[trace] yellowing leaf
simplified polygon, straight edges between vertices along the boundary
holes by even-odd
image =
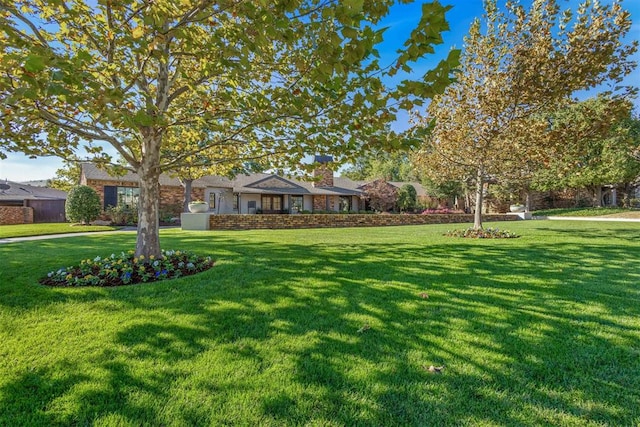
[[[143,36],[144,34],[144,28],[140,27],[136,27],[132,32],[132,36],[135,38],[139,38]]]

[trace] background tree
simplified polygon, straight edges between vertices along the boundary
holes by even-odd
[[[623,126],[628,129],[630,141],[631,141],[631,155],[636,161],[640,162],[640,115],[636,112],[631,114],[629,118],[624,120]]]
[[[565,188],[585,188],[591,191],[593,207],[602,206],[602,186],[610,184],[623,184],[633,181],[640,173],[640,163],[633,158],[632,154],[638,147],[638,142],[634,137],[630,103],[602,96],[598,96],[572,105],[556,112],[550,117],[552,124],[551,132],[562,144],[557,144],[558,149],[545,165],[534,174],[532,180],[533,188],[543,190],[555,190]]]
[[[442,42],[440,33],[449,28],[444,17],[447,8],[435,3],[423,5],[423,17],[391,68],[379,63],[376,45],[382,41],[384,30],[374,29],[393,3],[386,0],[348,0],[337,2],[310,0],[238,2],[234,0],[178,2],[171,0],[120,0],[89,2],[78,0],[23,0],[0,3],[0,121],[4,129],[0,136],[0,153],[13,150],[32,155],[51,154],[70,158],[81,145],[97,158],[93,160],[102,165],[112,164],[113,149],[126,163],[126,168],[139,175],[140,201],[136,255],[160,255],[158,222],[159,176],[163,171],[177,170],[200,152],[220,150],[219,162],[227,161],[224,151],[233,146],[241,159],[267,158],[274,167],[297,166],[306,154],[329,153],[339,162],[386,140],[381,130],[396,117],[398,105],[409,108],[408,93],[427,99],[444,88],[449,81],[449,68],[457,62],[456,52],[418,81],[400,83],[397,91],[386,90],[381,79],[400,70],[410,71],[409,65]],[[167,152],[167,135],[186,129],[206,129],[206,139],[184,146],[180,140]]]
[[[401,212],[413,211],[417,205],[417,192],[414,186],[410,184],[405,184],[401,187],[400,187],[397,193],[397,205]]]
[[[65,160],[62,168],[56,170],[56,176],[48,182],[49,187],[68,192],[74,187],[80,184],[81,172],[81,166],[79,161]]]
[[[73,188],[69,191],[65,204],[65,214],[68,221],[75,222],[79,222],[83,224],[88,224],[99,216],[101,211],[100,198],[94,189],[90,187],[81,185]]]
[[[466,212],[470,207],[467,196],[469,191],[467,183],[460,180],[452,180],[432,179],[427,176],[423,179],[422,184],[425,191],[429,196],[439,199],[448,199],[453,201],[453,207],[456,209],[464,209]],[[460,202],[460,198],[464,199],[462,203]]]
[[[410,160],[410,151],[400,151],[386,152],[378,150],[374,150],[361,153],[350,167],[341,172],[341,175],[357,181],[361,181],[379,179],[384,179],[388,181],[397,181],[401,182],[410,181],[419,181],[419,177]]]
[[[361,187],[365,198],[372,209],[379,212],[388,212],[394,210],[397,202],[398,189],[394,186],[382,179],[377,179]]]
[[[504,13],[499,11],[495,0],[486,0],[484,19],[474,21],[465,42],[457,81],[429,105],[427,118],[421,124],[429,127],[430,132],[424,143],[419,162],[434,180],[460,179],[465,176],[472,176],[475,184],[475,228],[482,228],[482,210],[485,184],[489,178],[498,179],[520,174],[526,167],[522,160],[540,164],[554,151],[549,149],[550,144],[563,142],[552,139],[548,123],[543,119],[548,113],[567,103],[575,91],[592,88],[607,82],[619,83],[636,65],[628,59],[636,50],[637,42],[624,46],[621,41],[631,27],[629,12],[623,11],[620,0],[607,5],[586,1],[574,12],[568,10],[561,13],[556,0],[534,0],[528,11],[516,2],[508,2]],[[633,91],[627,87],[616,94],[622,98]]]

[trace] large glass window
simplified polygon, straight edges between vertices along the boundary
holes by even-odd
[[[341,196],[339,200],[339,211],[344,212],[348,212],[352,210],[352,198],[349,196]]]
[[[262,211],[267,213],[272,212],[278,212],[282,210],[282,196],[276,196],[266,195],[262,197]]]
[[[137,208],[140,191],[139,188],[129,187],[117,187],[117,206],[124,206],[129,209]]]

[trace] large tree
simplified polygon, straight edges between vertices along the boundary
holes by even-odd
[[[634,181],[640,173],[640,163],[633,156],[634,151],[639,149],[638,141],[634,136],[633,120],[631,114],[631,104],[603,96],[599,96],[584,101],[578,102],[551,115],[551,132],[557,140],[562,141],[548,161],[533,174],[531,181],[533,188],[543,190],[550,190],[566,188],[585,188],[591,191],[593,206],[602,206],[602,186],[609,184],[624,184]]]
[[[83,146],[103,165],[113,163],[110,154],[114,152],[139,176],[140,200],[136,255],[160,255],[158,224],[159,175],[164,171],[178,170],[198,153],[220,150],[215,162],[267,157],[273,166],[295,166],[307,154],[333,154],[337,162],[384,138],[378,134],[395,116],[397,105],[410,106],[403,96],[410,92],[422,98],[440,92],[449,81],[449,69],[457,60],[455,52],[417,81],[402,83],[397,91],[386,90],[382,82],[386,74],[410,70],[409,65],[442,42],[440,33],[448,28],[444,15],[447,9],[436,2],[422,5],[423,17],[391,67],[380,64],[376,47],[382,40],[384,30],[375,28],[394,2],[390,0],[281,0],[277,1],[203,0],[102,0],[87,2],[80,0],[3,0],[0,4],[0,118],[3,127],[0,137],[0,153],[13,150],[32,155],[74,156],[78,147]],[[194,129],[204,138],[185,145],[178,137],[168,146],[166,137],[186,130]],[[238,154],[229,159],[224,154],[231,145]]]
[[[485,17],[474,21],[465,40],[457,82],[448,87],[444,94],[437,96],[429,106],[423,126],[431,126],[420,157],[426,172],[441,180],[470,176],[475,180],[475,228],[482,228],[482,208],[485,183],[490,179],[500,179],[536,169],[535,165],[545,161],[554,150],[549,150],[549,144],[563,143],[552,138],[546,115],[569,102],[574,92],[596,87],[606,82],[617,84],[636,66],[629,58],[636,51],[637,41],[625,46],[622,40],[631,27],[630,15],[617,0],[608,5],[586,1],[575,10],[561,12],[556,0],[534,0],[528,10],[516,2],[507,2],[504,11],[499,10],[495,0],[485,0]],[[626,97],[632,90],[622,88],[616,95]]]
[[[368,180],[383,179],[389,181],[420,181],[416,171],[410,161],[411,151],[394,151],[390,152],[378,150],[373,150],[361,153],[355,160],[351,166],[343,171],[342,175],[354,180]]]

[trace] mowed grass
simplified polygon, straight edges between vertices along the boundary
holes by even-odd
[[[608,215],[624,214],[638,212],[638,209],[633,209],[614,207],[594,207],[590,208],[562,208],[539,210],[532,212],[534,216],[568,216],[589,217],[610,216]]]
[[[80,225],[65,223],[41,223],[37,224],[4,225],[0,225],[0,238],[7,238],[33,236],[43,235],[75,233],[101,231],[109,231],[116,230],[121,227],[111,226],[100,226]]]
[[[217,258],[217,266],[202,274],[177,280],[115,288],[68,289],[39,287],[36,280],[50,270],[88,258],[132,248],[135,235],[123,233],[0,245],[0,425],[23,426],[76,425],[120,426],[247,425],[397,426],[456,425],[639,425],[640,417],[640,223],[616,223],[531,221],[487,226],[505,227],[523,236],[519,239],[477,240],[446,238],[441,234],[455,225],[382,228],[217,232],[162,231],[162,247],[190,250]],[[441,374],[429,372],[428,366],[445,366]]]

